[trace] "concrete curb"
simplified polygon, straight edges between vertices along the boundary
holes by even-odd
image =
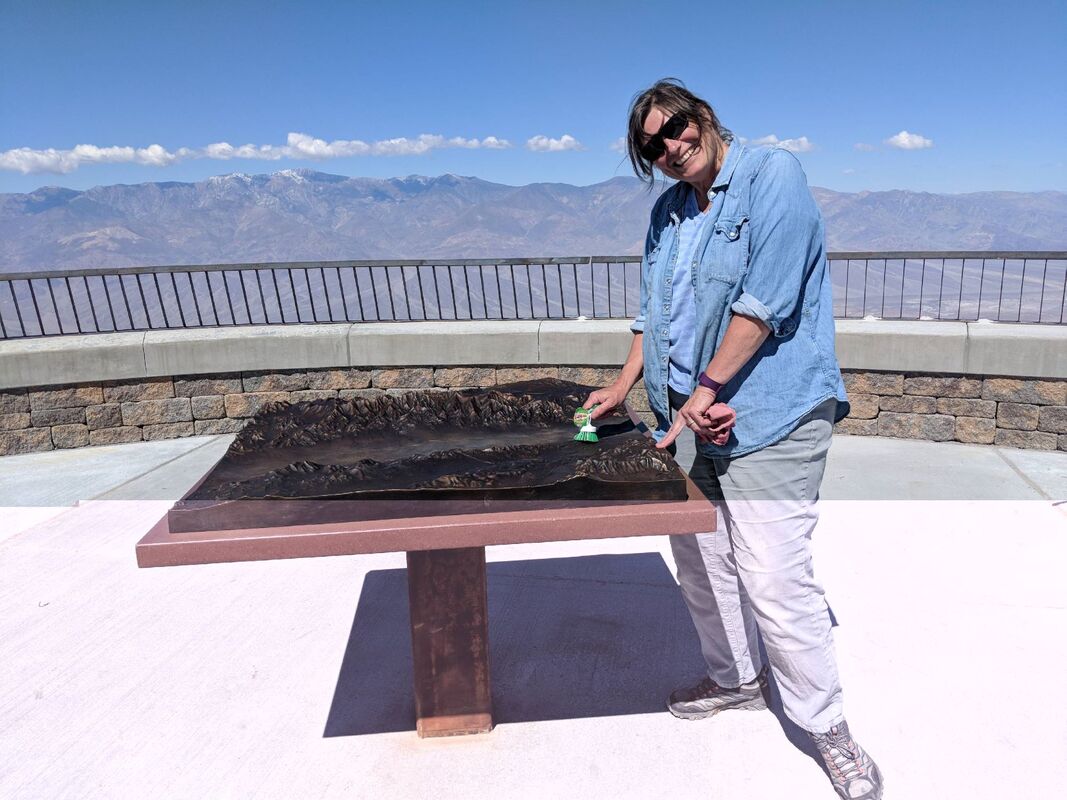
[[[629,348],[631,337],[628,320],[565,320],[557,321],[469,321],[288,325],[114,333],[0,342],[0,389],[82,383],[148,377],[354,366],[467,365],[525,366],[570,364],[620,366]],[[842,320],[837,322],[837,350],[842,369],[1067,379],[1067,326],[951,322]]]

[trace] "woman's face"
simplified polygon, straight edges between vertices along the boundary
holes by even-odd
[[[711,133],[706,134],[702,142],[695,121],[690,120],[688,126],[679,134],[677,139],[663,138],[665,153],[653,163],[662,172],[670,178],[698,185],[711,182],[716,173],[717,148],[713,146]],[[646,138],[657,134],[672,114],[654,105],[646,117],[643,127]]]

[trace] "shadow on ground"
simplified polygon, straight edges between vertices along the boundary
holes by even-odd
[[[665,699],[680,682],[701,677],[705,668],[693,626],[674,579],[658,553],[489,563],[488,568],[489,631],[494,717],[495,724],[663,712]],[[415,717],[405,569],[374,571],[366,576],[326,726],[326,737],[414,730]]]

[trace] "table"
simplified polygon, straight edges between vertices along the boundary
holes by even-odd
[[[703,532],[715,529],[714,507],[687,477],[687,499],[680,501],[509,501],[484,505],[476,501],[423,501],[415,517],[410,503],[379,501],[326,501],[330,502],[375,503],[361,519],[274,527],[231,527],[212,531],[171,532],[166,515],[135,546],[138,566],[151,567],[405,551],[407,556],[417,733],[421,738],[490,732],[492,726],[485,555],[487,545]],[[324,504],[320,501],[307,502],[308,518]],[[233,504],[233,514],[240,516],[241,503]],[[256,500],[242,503],[268,503],[276,501]]]

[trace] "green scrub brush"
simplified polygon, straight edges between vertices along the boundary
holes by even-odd
[[[574,441],[597,443],[598,439],[596,428],[592,423],[590,417],[592,411],[596,408],[598,404],[594,404],[589,408],[580,407],[574,412],[573,421],[575,425],[580,427],[579,431],[574,437]]]

